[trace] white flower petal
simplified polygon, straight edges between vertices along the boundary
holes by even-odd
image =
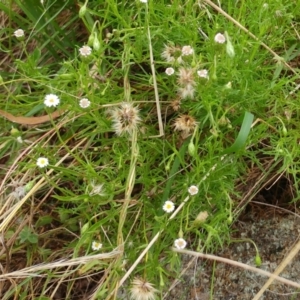
[[[80,107],[85,108],[89,107],[91,103],[87,98],[84,98],[80,100],[79,103]]]
[[[170,213],[174,211],[175,207],[174,203],[172,201],[168,200],[164,203],[163,208],[163,210],[168,213]]]
[[[49,94],[45,96],[45,100],[44,101],[45,106],[50,107],[56,107],[60,102],[60,100],[57,95],[53,94]]]
[[[183,238],[178,238],[180,239],[176,239],[174,243],[175,247],[178,249],[184,249],[186,247],[187,243]]]
[[[214,38],[215,42],[222,44],[226,42],[226,39],[225,35],[221,34],[222,33],[217,33]]]
[[[42,157],[41,157],[37,159],[37,163],[36,163],[38,167],[43,168],[47,166],[48,166],[49,162],[48,158]]]
[[[193,185],[189,187],[188,190],[189,194],[192,195],[196,195],[198,192],[199,191],[197,186]]]

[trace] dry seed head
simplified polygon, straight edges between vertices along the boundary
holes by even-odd
[[[169,63],[174,63],[176,60],[180,65],[183,61],[181,57],[181,48],[174,46],[165,45],[163,52],[162,52],[161,56],[165,61]]]
[[[195,128],[197,124],[196,120],[192,117],[188,115],[181,115],[175,120],[174,124],[175,130],[183,132],[184,134],[188,134],[194,131]]]
[[[117,135],[121,135],[126,132],[131,135],[137,129],[137,125],[140,123],[141,119],[139,116],[139,110],[130,103],[122,103],[119,108],[116,108],[111,111],[111,114],[113,122],[113,128]]]
[[[193,86],[196,84],[194,78],[194,70],[189,68],[183,68],[183,67],[179,69],[178,78],[178,80],[177,81],[180,86],[184,87],[188,85],[192,85]]]
[[[204,212],[200,212],[197,217],[196,216],[195,222],[200,223],[204,223],[208,217],[208,212],[206,211],[202,211]]]
[[[158,291],[153,287],[153,284],[141,278],[135,277],[132,282],[130,290],[131,294],[131,299],[136,300],[153,300],[155,299],[155,295]]]
[[[195,90],[194,86],[191,84],[189,84],[183,87],[178,88],[178,94],[181,99],[191,98],[192,99],[194,98]]]
[[[180,108],[181,103],[180,99],[176,99],[172,101],[170,105],[171,105],[171,106],[174,111],[178,111]]]

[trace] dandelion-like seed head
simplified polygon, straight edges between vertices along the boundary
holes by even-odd
[[[43,168],[47,166],[48,166],[49,162],[48,158],[44,157],[40,157],[37,159],[37,163],[36,163],[38,167]]]
[[[97,251],[101,249],[103,245],[102,244],[102,243],[95,241],[93,241],[92,244],[92,250]]]
[[[158,291],[153,287],[153,284],[141,278],[135,277],[132,282],[131,285],[130,291],[132,300],[153,300],[155,299],[155,295]]]
[[[194,52],[193,48],[191,46],[187,45],[188,46],[183,46],[181,50],[183,56],[185,56],[192,55]]]
[[[194,86],[191,84],[189,84],[183,87],[178,88],[178,94],[181,99],[191,98],[192,99],[194,98],[195,90]]]
[[[209,79],[208,70],[204,69],[200,70],[199,71],[198,69],[197,74],[200,78],[204,78]]]
[[[163,59],[169,63],[174,63],[176,60],[180,65],[183,61],[181,55],[182,53],[180,48],[176,46],[170,45],[165,45],[164,49],[161,55]]]
[[[80,100],[79,103],[80,107],[83,108],[88,108],[89,107],[91,103],[87,98],[84,98]]]
[[[174,126],[176,131],[180,131],[187,135],[188,134],[194,131],[195,128],[197,124],[196,120],[191,116],[189,115],[180,115],[175,121],[173,126]]]
[[[14,31],[14,36],[18,38],[20,38],[24,37],[24,30],[20,29],[16,29],[18,30]]]
[[[165,71],[166,74],[170,76],[171,75],[173,75],[175,71],[172,67],[168,67]]]
[[[196,195],[198,192],[199,191],[197,186],[193,185],[191,185],[188,189],[189,194],[192,195]]]
[[[171,106],[174,111],[178,111],[180,108],[181,103],[180,99],[176,99],[172,101],[170,105],[171,105]]]
[[[184,87],[188,85],[195,85],[194,74],[194,70],[189,68],[183,68],[183,67],[179,69],[178,77],[178,81],[177,79],[179,85]]]
[[[13,181],[7,185],[13,187],[14,190],[9,195],[18,200],[18,199],[23,198],[26,194],[27,193],[26,186],[22,185],[22,183],[14,180],[15,179],[10,179]]]
[[[117,135],[121,135],[126,132],[131,135],[136,130],[139,123],[140,123],[141,119],[139,116],[139,110],[130,103],[122,103],[119,108],[116,108],[111,111],[111,114],[113,122],[113,128]]]
[[[88,57],[90,54],[91,56],[92,50],[89,46],[85,45],[86,46],[81,46],[83,47],[79,48],[79,52],[81,56],[86,57]]]
[[[187,243],[183,238],[178,238],[180,239],[176,239],[174,242],[175,247],[178,249],[184,249],[186,247]]]
[[[165,201],[165,202],[163,206],[163,210],[168,213],[170,213],[174,211],[175,207],[174,203],[172,201],[169,200]]]
[[[217,33],[214,38],[215,42],[222,44],[226,42],[226,39],[225,35],[221,34],[222,33]]]
[[[45,96],[44,102],[45,106],[50,107],[56,107],[60,102],[60,100],[58,96],[54,94],[49,94]]]
[[[208,217],[208,212],[206,211],[202,211],[204,212],[200,212],[197,216],[195,220],[195,222],[200,223],[204,223]]]

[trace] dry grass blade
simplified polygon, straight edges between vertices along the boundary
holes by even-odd
[[[174,248],[172,250],[179,253],[185,254],[202,258],[217,261],[235,266],[251,271],[258,273],[258,274],[266,276],[273,280],[277,280],[281,282],[297,288],[300,288],[300,284],[289,280],[278,276],[269,272],[242,263],[228,259],[220,257],[213,255],[205,254],[193,251],[187,250],[181,250]]]
[[[300,240],[299,240],[287,256],[281,263],[278,267],[273,273],[272,275],[257,294],[255,296],[253,299],[254,300],[259,300],[260,298],[266,290],[278,276],[284,269],[293,259],[298,253],[300,250]]]
[[[3,221],[0,225],[0,231],[2,232],[8,225],[16,214],[17,212],[27,200],[28,199],[45,184],[45,177],[43,177],[37,182],[23,199],[22,199],[15,205],[10,213]],[[68,153],[58,162],[57,162],[55,166],[59,166],[68,156],[69,158],[69,153]],[[71,151],[73,152],[81,145],[87,140],[85,139],[84,139],[74,147]],[[47,176],[49,176],[53,171],[53,169],[51,169],[47,172]]]
[[[76,266],[86,264],[91,261],[96,260],[105,260],[114,258],[120,255],[121,251],[117,250],[114,250],[114,251],[107,253],[98,254],[89,256],[84,256],[68,260],[64,259],[51,263],[45,264],[41,264],[33,266],[16,271],[0,275],[0,280],[5,280],[11,278],[19,278],[31,276],[46,276],[49,274],[37,274],[37,272],[58,268],[65,267]]]

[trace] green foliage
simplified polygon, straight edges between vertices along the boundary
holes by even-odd
[[[24,227],[20,233],[19,235],[20,243],[29,242],[27,243],[36,244],[38,241],[38,236],[34,233],[32,231],[29,227]]]
[[[117,284],[148,244],[159,234],[158,238],[130,276],[140,276],[158,284],[162,295],[169,287],[168,282],[178,275],[181,259],[170,250],[176,239],[182,236],[188,243],[188,247],[197,251],[212,252],[226,244],[230,239],[231,227],[241,211],[242,190],[237,190],[237,180],[247,180],[247,174],[254,165],[266,178],[272,173],[284,173],[292,179],[296,202],[299,198],[298,158],[299,154],[299,106],[297,93],[292,93],[298,73],[291,73],[284,64],[294,62],[299,53],[297,39],[289,24],[299,13],[288,1],[281,0],[271,1],[267,7],[252,1],[226,2],[223,9],[255,35],[255,40],[223,16],[198,1],[151,1],[147,4],[137,1],[43,1],[31,1],[0,2],[0,8],[8,18],[8,29],[2,31],[2,50],[7,53],[7,63],[0,72],[2,79],[0,109],[19,116],[50,115],[57,110],[65,111],[62,116],[34,126],[14,124],[18,133],[10,133],[12,122],[1,117],[0,155],[7,168],[0,174],[4,178],[9,169],[9,175],[20,180],[21,186],[31,183],[26,193],[31,193],[6,228],[6,240],[13,240],[13,233],[18,232],[19,243],[8,243],[16,254],[22,243],[34,244],[38,251],[28,250],[25,265],[111,252],[124,246],[124,255],[110,261],[93,259],[74,270],[51,269],[39,288],[34,289],[33,279],[18,279],[18,296],[30,299],[47,299],[52,297],[49,285],[62,278],[65,297],[74,297],[74,284],[77,274],[99,281],[98,273],[104,271],[106,280],[98,286],[90,288],[102,299],[113,292]],[[116,134],[113,125],[123,102],[129,102],[139,110],[138,129],[132,134]],[[183,62],[167,61],[162,53],[169,47],[176,50],[174,56],[178,59],[184,46],[191,46],[193,54],[181,57]],[[192,69],[191,82],[193,93],[187,97],[182,96],[185,80],[177,75]],[[56,94],[60,99],[59,107],[46,107],[44,101],[46,94]],[[178,212],[172,219],[162,208],[165,200],[172,200]],[[231,44],[218,44],[214,39],[216,33],[225,33]],[[182,116],[188,116],[190,126],[188,134],[180,130]],[[48,157],[49,165],[41,170],[35,165],[38,157]],[[259,40],[263,41],[278,54],[277,60],[259,44]],[[23,42],[13,36],[14,30],[24,28],[25,36]],[[90,45],[92,54],[86,57],[80,55],[83,45]],[[196,195],[190,196],[187,189],[194,184],[200,189]],[[79,105],[81,98],[87,98],[92,104],[84,109]],[[158,118],[163,122],[165,135],[159,138]],[[100,250],[92,250],[92,241],[102,242],[103,246]],[[197,223],[197,218],[201,212],[207,212],[207,219]],[[161,114],[157,114],[156,91],[159,95]],[[266,158],[275,161],[269,168],[264,168]],[[198,76],[198,70],[208,70],[208,77]],[[17,205],[21,199],[12,199],[6,207]],[[176,73],[169,76],[164,71],[171,66]],[[20,226],[20,216],[31,216]],[[151,70],[151,57],[153,53],[155,74]],[[5,184],[10,194],[12,188],[7,178]],[[6,300],[16,291],[12,288],[7,294]],[[41,290],[50,293],[42,297],[38,294]],[[181,98],[179,108],[174,104]],[[22,136],[23,144],[16,139]]]

